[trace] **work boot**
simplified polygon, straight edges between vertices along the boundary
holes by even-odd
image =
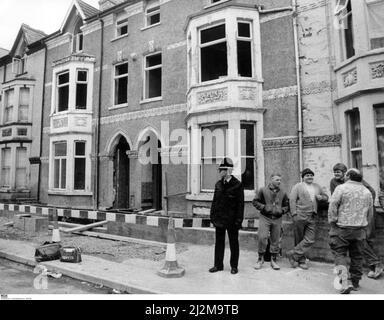
[[[368,273],[367,277],[374,279],[378,279],[381,275],[383,272],[383,267],[379,266],[381,265],[376,265],[373,270],[372,270]]]
[[[255,266],[253,267],[257,270],[261,269],[263,264],[264,264],[264,254],[260,254],[259,252],[259,257],[257,262]]]
[[[272,254],[271,259],[271,267],[275,270],[280,270],[280,266],[277,263],[277,254]]]
[[[294,252],[295,251],[291,250],[287,252],[287,256],[292,267],[293,268],[299,267],[298,266],[298,262],[294,259],[293,254],[294,256]]]

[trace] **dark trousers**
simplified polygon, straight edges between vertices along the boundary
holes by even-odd
[[[332,225],[330,232],[330,247],[335,258],[335,265],[342,265],[348,268],[348,261],[347,256],[349,251],[350,265],[349,269],[350,279],[354,282],[359,282],[362,276],[363,272],[363,249],[365,238],[366,233],[365,228],[354,229],[350,228],[342,228]]]
[[[236,228],[217,228],[215,233],[216,237],[215,248],[215,266],[219,268],[223,268],[223,264],[225,248],[225,235],[227,230],[229,240],[231,254],[230,261],[231,268],[238,268],[239,252],[239,239],[238,241],[239,234],[239,230]]]
[[[368,225],[366,229],[366,238],[363,242],[363,255],[367,265],[368,265],[372,270],[375,266],[380,264],[380,259],[374,249],[375,227],[375,211],[373,216],[368,223]]]
[[[258,253],[263,255],[266,251],[268,243],[268,237],[270,240],[270,254],[278,254],[280,250],[280,240],[281,234],[282,218],[276,219],[271,219],[260,214],[258,231]]]
[[[294,234],[295,246],[293,250],[293,258],[300,263],[304,263],[306,259],[305,254],[312,246],[315,242],[315,234],[316,224],[314,214],[304,218],[299,216],[294,223]]]

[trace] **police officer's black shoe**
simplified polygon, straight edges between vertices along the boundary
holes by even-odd
[[[220,268],[215,266],[209,269],[210,274],[211,273],[214,273],[220,271],[224,270],[223,269],[223,267]]]
[[[231,274],[237,274],[238,272],[238,268],[231,268]]]

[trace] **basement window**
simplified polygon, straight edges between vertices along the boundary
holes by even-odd
[[[157,54],[150,55],[145,58],[145,91],[144,93],[145,99],[149,99],[163,96],[162,95],[162,53],[155,53]]]
[[[119,105],[128,103],[128,63],[123,63],[115,66],[114,83],[114,105]]]
[[[77,190],[85,190],[85,180],[86,164],[86,160],[85,149],[86,143],[83,141],[76,141],[75,144],[74,166],[74,189]]]
[[[76,109],[86,109],[87,103],[87,97],[88,77],[88,72],[85,70],[77,70],[76,85]]]
[[[58,94],[57,99],[57,104],[58,112],[66,111],[68,110],[69,96],[69,71],[65,71],[67,72],[62,73],[57,76],[57,90]]]
[[[252,41],[251,24],[247,22],[238,22],[237,46],[237,52],[238,72],[239,76],[244,77],[252,77]]]
[[[226,28],[225,24],[221,24],[216,26],[204,29],[200,31],[200,52],[201,74],[201,82],[219,79],[220,77],[224,77],[228,75],[227,47],[226,32]]]

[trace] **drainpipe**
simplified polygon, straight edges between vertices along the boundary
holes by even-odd
[[[102,79],[103,67],[104,51],[103,47],[104,37],[104,23],[99,14],[98,18],[101,24],[100,45],[100,59],[99,82],[99,90],[97,115],[96,119],[95,130],[96,133],[95,138],[95,153],[96,157],[95,166],[94,192],[94,210],[98,210],[99,206],[99,191],[100,181],[99,177],[100,169],[100,155],[99,157],[100,149],[100,121],[101,117],[102,89]]]
[[[292,0],[293,14],[293,23],[294,37],[295,57],[296,71],[297,85],[298,107],[298,126],[299,160],[299,169],[301,174],[303,167],[303,127],[302,104],[301,86],[300,67],[299,43],[298,30],[298,23],[297,0]]]
[[[41,176],[41,169],[42,163],[41,165],[42,151],[43,135],[43,131],[44,125],[43,127],[44,115],[45,95],[46,74],[47,60],[47,48],[46,44],[42,42],[44,45],[44,55],[45,53],[44,62],[44,70],[43,78],[42,99],[42,107],[41,112],[40,127],[41,125],[40,132],[40,139],[39,154],[40,164],[39,162],[38,174],[37,195],[37,202],[40,202],[40,196]]]

